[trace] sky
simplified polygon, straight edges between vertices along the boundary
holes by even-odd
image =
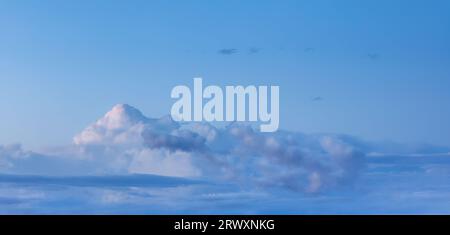
[[[269,0],[228,1],[184,0],[164,1],[152,0],[114,1],[0,0],[0,214],[160,214],[207,213],[268,214],[448,214],[450,163],[450,66],[450,2],[443,0],[422,1],[354,0],[331,1]],[[239,123],[215,126],[208,123],[177,123],[167,117],[175,100],[170,98],[171,89],[179,85],[193,86],[193,77],[202,77],[204,85],[280,86],[280,131],[273,133],[263,133]]]
[[[448,65],[450,61],[450,21],[448,1],[269,1],[131,1],[14,1],[2,0],[0,4],[0,101],[2,121],[0,125],[0,143],[21,143],[31,148],[72,142],[71,137],[118,103],[128,103],[138,108],[150,117],[158,117],[169,113],[173,101],[170,97],[170,90],[177,85],[192,85],[192,77],[203,77],[205,85],[280,85],[280,128],[312,133],[345,133],[373,140],[385,140],[450,145],[450,126],[447,121],[450,117],[450,73]]]

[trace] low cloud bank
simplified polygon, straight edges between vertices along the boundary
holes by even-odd
[[[180,125],[167,116],[159,119],[147,118],[138,110],[128,105],[121,104],[116,106],[103,117],[75,136],[73,145],[62,150],[41,154],[25,151],[19,146],[0,146],[0,171],[4,173],[37,174],[117,174],[152,174],[165,176],[192,177],[223,180],[245,186],[258,188],[277,187],[298,191],[315,193],[331,188],[350,185],[365,167],[365,154],[360,148],[344,138],[332,135],[307,135],[289,132],[261,133],[248,126],[233,124],[225,128],[217,128],[206,123],[199,123],[191,125]]]

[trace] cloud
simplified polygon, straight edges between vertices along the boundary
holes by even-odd
[[[140,135],[145,128],[145,125],[156,121],[147,118],[138,110],[133,107],[124,104],[114,106],[110,111],[106,113],[104,117],[88,127],[79,134],[74,137],[74,143],[77,145],[120,145],[135,144],[141,141]]]
[[[304,51],[306,53],[311,53],[315,51],[315,48],[309,47],[307,48],[305,48]]]
[[[129,173],[147,174],[149,173],[157,175],[167,176],[182,177],[196,177],[201,176],[201,172],[193,163],[194,159],[192,153],[187,152],[183,151],[172,151],[168,149],[154,149],[144,148],[133,153],[133,159],[130,164],[128,168]]]
[[[102,118],[87,128],[74,138],[75,145],[84,150],[83,154],[91,156],[95,159],[108,159],[111,163],[103,165],[113,166],[116,172],[141,173],[183,177],[208,177],[230,179],[240,184],[251,185],[257,187],[280,187],[298,191],[317,192],[328,188],[332,188],[351,181],[350,176],[356,178],[358,170],[363,164],[364,155],[343,141],[335,137],[325,136],[317,137],[285,132],[270,134],[257,132],[248,126],[232,125],[225,128],[217,128],[206,123],[198,123],[194,125],[180,125],[174,122],[168,117],[157,119],[148,118],[136,109],[128,105],[117,105]]]
[[[70,174],[149,174],[178,177],[204,178],[229,181],[239,185],[257,188],[280,188],[303,192],[318,192],[348,184],[356,178],[364,163],[364,154],[348,143],[334,136],[312,136],[289,132],[261,133],[248,126],[234,124],[224,128],[217,128],[207,123],[198,123],[191,125],[180,125],[167,116],[160,118],[147,118],[137,109],[125,104],[115,106],[101,118],[74,137],[73,145],[57,151],[48,151],[40,154],[23,151],[20,146],[3,147],[1,151],[3,157],[0,158],[4,173],[57,175]]]
[[[15,159],[27,157],[30,153],[23,151],[21,145],[17,144],[12,144],[14,145],[8,145],[4,146],[0,145],[0,170],[6,170],[13,167],[13,165],[12,161]]]
[[[75,136],[73,145],[62,149],[38,153],[23,150],[20,145],[0,146],[0,172],[10,174],[63,175],[149,174],[162,176],[196,178],[228,182],[251,189],[273,189],[278,188],[295,192],[316,193],[348,187],[356,183],[367,167],[370,159],[371,168],[375,164],[395,163],[396,159],[381,153],[411,153],[429,156],[438,152],[450,152],[448,148],[425,145],[408,145],[368,142],[350,136],[325,134],[310,135],[285,131],[279,131],[275,133],[262,133],[249,126],[234,123],[221,129],[207,123],[181,124],[175,122],[168,116],[160,118],[148,118],[135,108],[122,104],[114,107],[101,118]],[[446,169],[435,165],[429,165],[428,172],[442,172]],[[386,166],[378,169],[387,169]],[[396,166],[398,170],[402,167]]]
[[[262,49],[258,48],[253,47],[249,49],[248,53],[251,54],[256,54],[260,52],[261,50]]]
[[[238,52],[238,50],[234,48],[224,48],[226,49],[221,49],[217,52],[220,54],[225,55],[230,55],[234,54]]]
[[[170,133],[160,133],[154,132],[150,130],[146,130],[142,133],[142,137],[144,140],[144,145],[151,149],[155,149],[165,148],[172,151],[178,151],[176,150],[187,151],[201,151],[205,146],[205,138],[193,132],[185,130],[175,130]]]
[[[387,213],[448,212],[449,207],[444,207],[450,193],[447,180],[450,175],[449,148],[427,145],[406,145],[382,142],[368,142],[351,136],[331,134],[306,134],[284,131],[273,133],[262,133],[249,126],[234,123],[224,128],[218,128],[207,123],[179,124],[167,117],[157,118],[147,118],[138,110],[128,105],[117,105],[105,115],[74,137],[74,145],[51,149],[39,153],[24,150],[20,145],[0,146],[0,213],[69,213],[134,214],[157,213],[183,214],[228,213],[241,214],[256,213],[328,213]]]
[[[89,187],[169,187],[185,185],[193,185],[203,183],[200,181],[196,181],[187,179],[161,176],[135,174],[119,176],[114,175],[96,176],[50,176],[28,175],[12,175],[0,174],[0,183],[10,183],[26,185],[41,186],[66,186]]]
[[[376,60],[380,58],[380,55],[376,53],[368,53],[367,55],[369,59],[374,60]]]

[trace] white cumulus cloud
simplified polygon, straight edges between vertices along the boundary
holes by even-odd
[[[248,187],[261,188],[278,187],[295,191],[312,192],[319,192],[327,189],[350,184],[364,167],[365,154],[346,140],[336,136],[324,135],[308,135],[281,131],[274,133],[261,133],[248,126],[233,124],[225,128],[217,128],[207,123],[199,123],[188,125],[176,123],[168,116],[160,118],[148,118],[137,109],[125,104],[120,104],[115,106],[101,118],[74,137],[73,145],[59,151],[40,154],[25,152],[18,146],[0,147],[0,169],[7,173],[52,174],[147,174],[181,177],[193,177],[224,180]],[[22,160],[10,160],[14,158],[22,158]]]

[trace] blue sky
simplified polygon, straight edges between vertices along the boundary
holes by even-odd
[[[191,1],[23,0],[0,0],[0,214],[105,214],[212,213],[265,214],[269,213],[320,214],[448,214],[450,167],[450,13],[450,2],[442,0],[424,1],[359,1],[355,0],[329,1],[267,1],[261,0]],[[175,101],[170,98],[171,89],[178,85],[193,86],[193,77],[203,77],[203,85],[280,85],[280,132],[263,133],[239,124],[216,127],[207,123],[181,124],[165,118]]]
[[[346,133],[374,140],[391,140],[403,142],[424,142],[450,146],[449,103],[450,72],[448,66],[450,59],[450,21],[448,1],[295,1],[128,1],[0,1],[0,101],[2,117],[0,143],[20,142],[29,147],[69,143],[72,136],[117,103],[129,103],[139,108],[147,115],[157,117],[168,113],[172,102],[169,95],[172,87],[181,84],[192,85],[192,77],[202,76],[206,84],[281,85],[281,128],[313,133],[318,132]],[[222,49],[236,49],[236,53],[226,56],[217,52]],[[315,97],[322,97],[321,101],[313,101]]]

